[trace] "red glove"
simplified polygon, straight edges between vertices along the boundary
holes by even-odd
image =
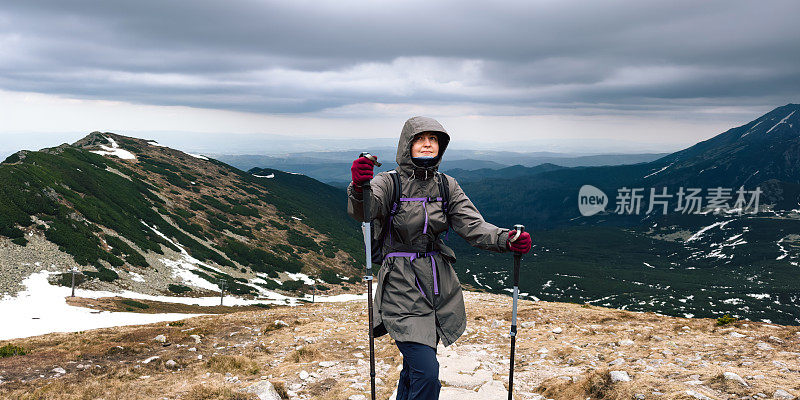
[[[509,236],[506,243],[507,248],[512,251],[517,253],[524,254],[530,251],[532,242],[530,236],[528,232],[522,232],[515,242],[510,241],[516,234],[516,230],[509,230]]]
[[[359,192],[363,191],[361,185],[373,178],[373,170],[374,162],[366,157],[360,157],[353,162],[351,169],[352,180],[355,191]]]

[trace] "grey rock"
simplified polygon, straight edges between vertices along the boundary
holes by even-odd
[[[328,368],[338,364],[340,362],[336,361],[323,361],[319,363],[320,366],[324,368]]]
[[[609,366],[613,366],[620,365],[625,363],[625,360],[621,357],[614,360],[609,363]]]
[[[612,382],[627,382],[631,380],[631,379],[626,371],[611,371],[610,374]]]
[[[735,381],[746,387],[750,386],[745,382],[743,378],[741,378],[738,374],[731,372],[725,372],[724,371],[723,376],[726,380],[730,380]]]
[[[786,391],[782,389],[777,389],[773,395],[773,399],[788,400],[793,400],[797,398]]]
[[[759,350],[770,351],[768,350],[773,350],[773,347],[767,343],[763,342],[759,342],[756,346]]]
[[[687,390],[686,393],[687,395],[691,396],[696,399],[701,400],[712,400],[712,399],[705,395],[701,393],[697,392],[693,390]]]
[[[281,400],[281,398],[270,381],[263,380],[244,389],[242,391],[246,393],[253,393],[257,395],[260,400]]]

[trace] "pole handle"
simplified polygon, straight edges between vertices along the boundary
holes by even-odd
[[[525,226],[520,224],[517,224],[512,228],[517,231],[516,232],[515,236],[508,241],[513,242],[517,240],[521,234],[525,230]]]
[[[359,159],[360,157],[364,157],[372,161],[373,161],[374,165],[379,167],[383,165],[381,163],[377,161],[377,157],[367,152],[363,152],[359,155]]]

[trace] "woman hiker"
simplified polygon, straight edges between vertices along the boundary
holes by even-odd
[[[396,158],[398,166],[394,171],[382,172],[373,178],[373,161],[365,157],[358,158],[352,165],[352,182],[348,188],[348,213],[355,219],[364,222],[362,184],[370,180],[372,197],[370,208],[371,218],[375,227],[373,240],[381,240],[383,260],[377,279],[372,326],[375,338],[389,332],[403,356],[403,366],[398,384],[397,400],[425,400],[438,399],[441,386],[438,378],[439,366],[435,352],[440,339],[445,347],[455,342],[466,329],[466,315],[461,285],[451,265],[456,260],[453,250],[445,245],[440,237],[450,227],[474,247],[497,252],[513,251],[526,254],[531,248],[531,237],[524,231],[514,243],[508,242],[515,232],[495,226],[485,221],[453,177],[436,172],[450,140],[448,133],[436,120],[425,117],[414,117],[406,121],[399,140]],[[396,179],[392,174],[399,178],[401,192],[396,196],[394,190]]]

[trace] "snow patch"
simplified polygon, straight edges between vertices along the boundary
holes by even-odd
[[[135,272],[128,272],[131,277],[131,280],[138,282],[143,282],[147,281],[142,277],[142,275]]]
[[[263,175],[251,174],[255,177],[264,178],[270,178],[270,179],[275,177],[274,173],[272,173],[268,175]]]
[[[690,242],[696,240],[701,237],[703,233],[715,227],[719,227],[721,229],[727,224],[731,222],[733,220],[729,220],[725,221],[720,221],[705,227],[701,229],[696,233],[692,236],[686,240],[686,242]]]
[[[201,278],[195,274],[190,272],[192,270],[200,270],[196,265],[201,265],[216,271],[221,272],[218,268],[213,267],[189,255],[184,247],[168,238],[162,233],[153,227],[148,226],[145,222],[142,222],[157,234],[179,249],[182,257],[182,260],[172,260],[164,258],[159,259],[164,265],[172,268],[173,277],[181,277],[187,283],[210,290],[219,290],[218,286]]]
[[[202,155],[197,154],[187,153],[189,155],[196,158],[204,160],[209,160],[208,158]]]
[[[185,258],[181,260],[172,260],[165,258],[163,258],[159,260],[166,266],[172,269],[172,274],[173,278],[178,278],[184,283],[196,287],[213,291],[219,291],[219,286],[204,279],[190,271],[200,269],[188,262],[187,262]]]
[[[90,152],[101,155],[108,156],[115,156],[121,159],[127,159],[131,160],[136,159],[135,155],[130,152],[119,147],[115,140],[109,137],[105,137],[111,144],[111,146],[99,145],[102,150],[95,150]]]
[[[675,163],[673,162],[668,165],[655,172],[654,172],[643,177],[643,178],[647,178],[651,176],[655,175],[665,170],[669,167]]]
[[[785,117],[779,122],[769,129],[766,133],[770,133],[773,130],[779,125],[786,122],[786,120],[792,116],[795,112],[796,111],[792,111],[790,114]]]
[[[777,257],[776,260],[781,260],[785,258],[789,255],[789,252],[783,247],[781,243],[787,238],[785,237],[783,237],[776,243],[783,254]]]
[[[173,321],[196,316],[202,314],[180,314],[176,313],[160,314],[142,314],[136,313],[99,311],[67,305],[65,298],[69,296],[72,288],[50,285],[47,278],[53,272],[41,271],[31,275],[21,282],[27,289],[21,292],[15,297],[5,296],[0,302],[0,313],[4,319],[4,329],[0,330],[0,340],[28,337],[54,332],[74,332],[83,330],[118,326],[146,324],[165,321]],[[117,295],[111,292],[91,291],[76,288],[76,296],[90,298],[108,297]]]
[[[746,136],[750,133],[751,133],[753,129],[754,129],[764,121],[762,120],[757,123],[752,127],[745,133],[741,136],[739,137],[742,138]]]
[[[287,273],[288,276],[293,280],[301,280],[306,284],[311,285],[315,284],[315,281],[308,276],[304,274],[300,273]]]
[[[730,299],[722,300],[723,303],[727,304],[736,305],[743,304],[744,301],[742,299],[736,298],[732,298]]]

